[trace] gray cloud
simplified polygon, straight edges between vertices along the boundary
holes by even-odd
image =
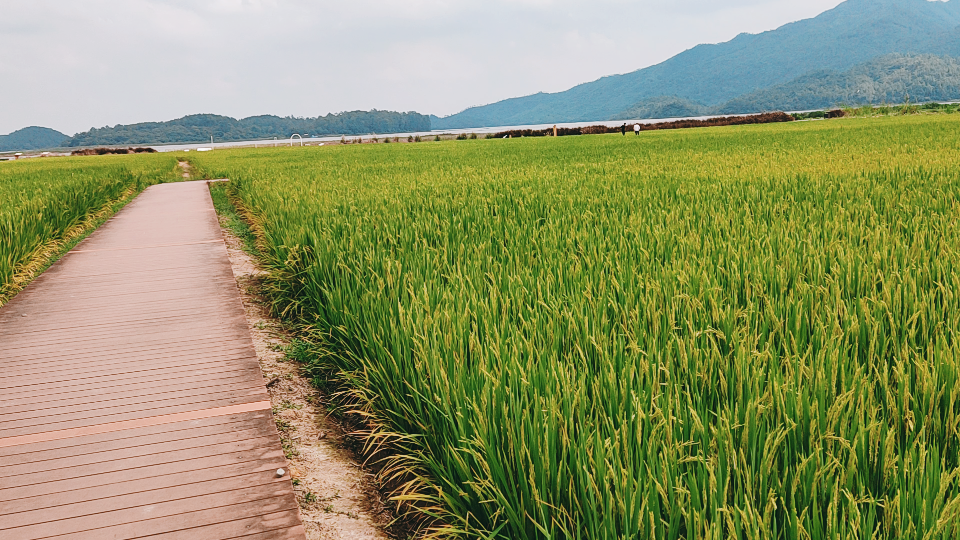
[[[540,91],[558,91],[605,75],[627,72],[659,62],[699,43],[725,41],[740,33],[766,31],[797,19],[811,17],[838,4],[840,0],[557,0],[251,0],[0,0],[0,134],[29,125],[42,125],[71,133],[105,125],[170,119],[202,111],[239,117],[261,114],[309,116],[356,109],[410,110],[445,115],[476,105]]]

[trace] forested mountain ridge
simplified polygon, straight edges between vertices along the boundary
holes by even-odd
[[[727,43],[697,46],[660,64],[623,75],[610,76],[555,94],[537,94],[472,108],[450,117],[433,119],[433,129],[552,123],[611,119],[652,99],[676,98],[704,108],[715,108],[737,98],[779,85],[783,85],[809,74],[828,71],[844,71],[892,53],[908,54],[960,55],[960,0],[931,2],[927,0],[849,0],[814,18],[795,22],[761,34],[742,34]]]
[[[315,118],[280,117],[267,115],[238,119],[210,114],[198,114],[166,122],[155,122],[97,128],[73,136],[63,145],[68,147],[111,145],[145,145],[207,142],[213,137],[215,141],[222,142],[278,138],[285,139],[296,133],[303,136],[348,135],[426,131],[430,131],[430,120],[428,116],[412,112],[403,113],[373,110],[338,113]]]
[[[800,77],[787,83],[751,93],[715,107],[707,107],[678,97],[657,97],[646,100],[614,116],[612,120],[626,120],[650,118],[669,118],[747,114],[780,110],[787,111],[800,111],[875,104],[897,104],[910,101],[915,103],[960,100],[960,59],[946,56],[893,54],[883,56],[845,71],[820,70]]]
[[[843,72],[829,71],[819,71],[798,78],[784,85],[779,85],[737,98],[721,106],[709,110],[714,114],[736,114],[774,110],[811,110],[842,106],[856,106],[868,104],[895,104],[907,101],[916,102],[947,101],[960,99],[960,60],[952,57],[928,55],[900,55],[896,54],[881,57]]]

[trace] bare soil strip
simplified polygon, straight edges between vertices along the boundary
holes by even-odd
[[[352,540],[385,539],[389,537],[385,532],[392,519],[391,513],[380,498],[371,475],[363,471],[355,454],[349,450],[351,440],[342,427],[326,414],[322,397],[306,377],[301,376],[299,365],[283,352],[292,339],[281,322],[271,317],[261,293],[264,272],[244,249],[242,240],[235,236],[226,225],[226,218],[220,215],[220,224],[239,289],[258,358],[265,378],[284,452],[288,460],[308,540]]]
[[[183,161],[178,161],[178,165],[182,171],[182,177],[187,180],[192,179],[192,166],[189,162]]]

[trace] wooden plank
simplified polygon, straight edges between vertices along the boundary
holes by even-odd
[[[160,378],[144,382],[109,385],[87,388],[85,392],[69,393],[43,393],[0,400],[0,407],[4,410],[15,410],[19,408],[41,409],[58,405],[66,407],[76,403],[83,403],[91,401],[105,401],[110,397],[119,398],[135,395],[149,396],[156,392],[165,391],[171,392],[219,386],[231,386],[246,387],[250,378],[239,374],[233,374],[228,371],[226,374],[220,373],[206,377],[170,378]]]
[[[181,516],[173,518],[162,518],[158,524],[145,524],[151,526],[148,533],[137,536],[139,529],[138,524],[127,525],[56,537],[72,540],[113,540],[143,538],[147,537],[168,540],[223,540],[255,538],[265,538],[271,540],[301,540],[306,537],[296,509],[289,509],[257,516],[212,524],[207,523],[224,518],[211,511],[203,511],[182,517],[187,528],[165,532],[152,532],[158,529],[170,528],[169,523],[176,522]],[[243,505],[236,508],[223,509],[222,514],[237,514],[244,510]]]
[[[115,444],[131,445],[128,441],[149,441],[155,436],[165,440],[182,437],[191,432],[206,434],[245,429],[269,429],[272,416],[270,411],[256,411],[242,414],[216,416],[181,422],[160,424],[98,434],[94,436],[83,436],[74,438],[56,439],[0,448],[0,457],[20,455],[25,456],[50,450],[76,449],[76,453],[89,453],[89,448],[94,447],[108,448]]]
[[[201,481],[181,477],[181,483],[167,487],[150,486],[154,489],[137,491],[125,490],[121,493],[101,489],[89,495],[87,500],[72,501],[64,497],[57,499],[34,498],[35,506],[2,515],[4,527],[8,529],[103,514],[106,510],[112,512],[137,509],[146,506],[193,499],[194,504],[197,497],[219,495],[220,503],[248,500],[260,493],[283,496],[285,479],[276,477],[275,471],[266,470],[240,476],[222,477]],[[131,487],[130,482],[115,487]]]
[[[147,379],[135,377],[123,377],[109,382],[105,381],[103,386],[97,385],[95,381],[80,385],[63,386],[59,388],[48,388],[41,390],[35,388],[27,388],[17,392],[11,392],[7,400],[0,401],[0,405],[7,406],[8,401],[19,400],[33,396],[39,398],[43,397],[68,395],[109,388],[115,389],[139,387],[150,388],[159,385],[167,384],[166,381],[185,382],[193,380],[201,380],[234,377],[242,377],[249,380],[251,378],[255,380],[261,374],[245,367],[242,371],[232,366],[224,366],[205,369],[199,369],[188,374],[173,372],[165,374],[158,374],[154,373]]]
[[[213,524],[222,526],[238,519],[251,518],[261,518],[265,515],[292,510],[297,512],[297,503],[293,494],[281,487],[268,485],[246,487],[224,493],[204,494],[171,501],[159,501],[132,508],[113,509],[108,506],[101,511],[76,517],[4,528],[4,532],[19,540],[30,540],[54,537],[70,534],[69,538],[88,538],[101,540],[105,538],[135,538],[195,528]],[[230,538],[232,531],[221,536]]]
[[[248,461],[240,464],[178,472],[157,477],[147,478],[148,482],[118,482],[65,491],[55,491],[32,497],[24,497],[0,502],[0,517],[7,515],[56,508],[109,498],[120,497],[136,494],[149,494],[157,490],[206,483],[232,482],[236,479],[244,484],[264,478],[280,482],[284,479],[276,479],[276,471],[268,463],[256,462],[261,466],[253,468]]]
[[[2,430],[6,437],[0,439],[0,447],[15,446],[48,440],[72,438],[130,429],[136,427],[166,423],[174,423],[197,418],[203,418],[207,415],[223,415],[269,408],[271,402],[257,401],[253,398],[247,397],[217,402],[198,404],[188,404],[179,406],[132,413],[119,413],[77,420],[47,424],[40,428],[33,426]],[[204,407],[207,405],[217,405],[214,407]]]
[[[212,391],[191,393],[178,392],[161,399],[133,398],[118,400],[103,401],[84,406],[59,409],[47,409],[44,414],[29,412],[19,414],[13,413],[0,416],[0,429],[12,429],[18,427],[53,427],[61,423],[79,420],[93,420],[102,425],[104,419],[112,418],[118,415],[102,415],[104,410],[124,411],[122,417],[159,416],[155,413],[171,414],[165,411],[184,412],[178,409],[215,408],[243,403],[263,401],[263,388],[259,386],[246,388],[216,389]]]
[[[160,374],[171,371],[183,371],[182,367],[188,366],[197,368],[215,366],[224,366],[238,363],[242,365],[248,363],[250,355],[239,356],[248,351],[244,351],[232,357],[222,358],[212,358],[208,357],[187,359],[183,358],[173,358],[165,362],[158,362],[150,360],[128,363],[123,365],[102,363],[94,365],[100,369],[92,369],[88,370],[76,369],[56,371],[56,375],[43,371],[31,373],[23,376],[16,374],[11,375],[9,379],[0,389],[13,391],[29,386],[62,386],[67,383],[82,382],[90,380],[102,381],[127,375],[135,375],[140,376],[147,372]]]
[[[246,423],[236,425],[230,424],[226,431],[217,426],[200,429],[195,427],[176,432],[170,432],[152,435],[141,435],[136,437],[109,441],[99,440],[92,443],[0,456],[0,476],[13,476],[20,474],[24,465],[31,465],[31,470],[36,471],[43,467],[50,467],[49,463],[68,458],[81,457],[87,458],[88,462],[96,462],[96,456],[105,456],[109,459],[122,456],[127,457],[160,453],[171,450],[250,440],[269,436],[271,435]],[[3,473],[5,466],[13,469],[12,474]],[[79,439],[60,439],[74,442]],[[9,447],[17,450],[21,447]]]
[[[64,408],[69,408],[73,411],[82,411],[101,406],[116,407],[141,402],[152,402],[165,399],[170,396],[196,396],[221,392],[260,390],[260,385],[241,379],[237,382],[219,378],[209,381],[191,381],[178,385],[165,385],[151,388],[147,386],[133,391],[126,386],[120,390],[101,395],[84,393],[74,395],[77,397],[65,397],[40,401],[31,400],[19,406],[11,406],[0,411],[0,421],[12,417],[34,418],[56,413]]]
[[[63,347],[52,353],[43,353],[35,350],[29,355],[25,355],[22,360],[8,360],[11,368],[19,368],[37,365],[38,359],[42,357],[44,362],[49,361],[51,366],[57,367],[74,364],[78,362],[91,362],[114,358],[119,355],[137,360],[181,356],[185,353],[213,358],[249,351],[248,346],[238,340],[228,344],[218,343],[210,343],[208,339],[182,339],[175,345],[164,346],[164,340],[150,341],[145,339],[136,345],[121,345],[109,349],[85,351]],[[0,359],[6,364],[7,360]]]
[[[163,443],[77,456],[70,456],[31,463],[30,473],[44,473],[44,478],[57,479],[74,478],[104,472],[114,472],[144,466],[151,463],[170,463],[191,458],[236,453],[244,456],[248,452],[260,452],[268,443],[269,437],[254,437],[241,440],[229,441],[195,439],[189,442],[172,445]],[[0,467],[0,482],[13,484],[24,478],[22,465]]]
[[[26,481],[20,485],[0,486],[0,501],[11,501],[33,497],[52,496],[59,493],[66,493],[82,489],[104,488],[108,486],[144,484],[151,486],[161,486],[164,478],[180,474],[199,474],[203,471],[231,471],[238,470],[242,473],[254,472],[263,470],[276,471],[278,460],[282,460],[282,451],[272,451],[260,455],[244,454],[225,454],[213,456],[194,457],[186,460],[163,463],[150,463],[149,465],[70,478],[54,479],[44,476]]]

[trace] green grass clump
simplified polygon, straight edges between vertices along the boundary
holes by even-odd
[[[957,538],[960,533],[960,170],[960,125],[950,115],[901,117],[643,133],[642,137],[599,136],[219,152],[197,157],[196,165],[213,176],[231,178],[230,191],[253,213],[269,267],[274,310],[309,326],[324,349],[311,356],[318,373],[333,373],[347,397],[371,414],[394,452],[385,473],[397,475],[396,500],[411,503],[439,537],[523,539],[792,539]]]
[[[0,304],[24,283],[15,283],[24,266],[35,261],[37,252],[50,242],[62,239],[63,235],[116,200],[139,191],[150,184],[175,178],[176,159],[169,155],[122,156],[32,159],[0,164],[0,277]]]
[[[843,108],[845,116],[861,118],[887,116],[899,116],[923,114],[952,114],[958,112],[958,104],[944,104],[936,103],[916,104],[907,102],[899,105],[866,105],[858,107],[849,107]]]

